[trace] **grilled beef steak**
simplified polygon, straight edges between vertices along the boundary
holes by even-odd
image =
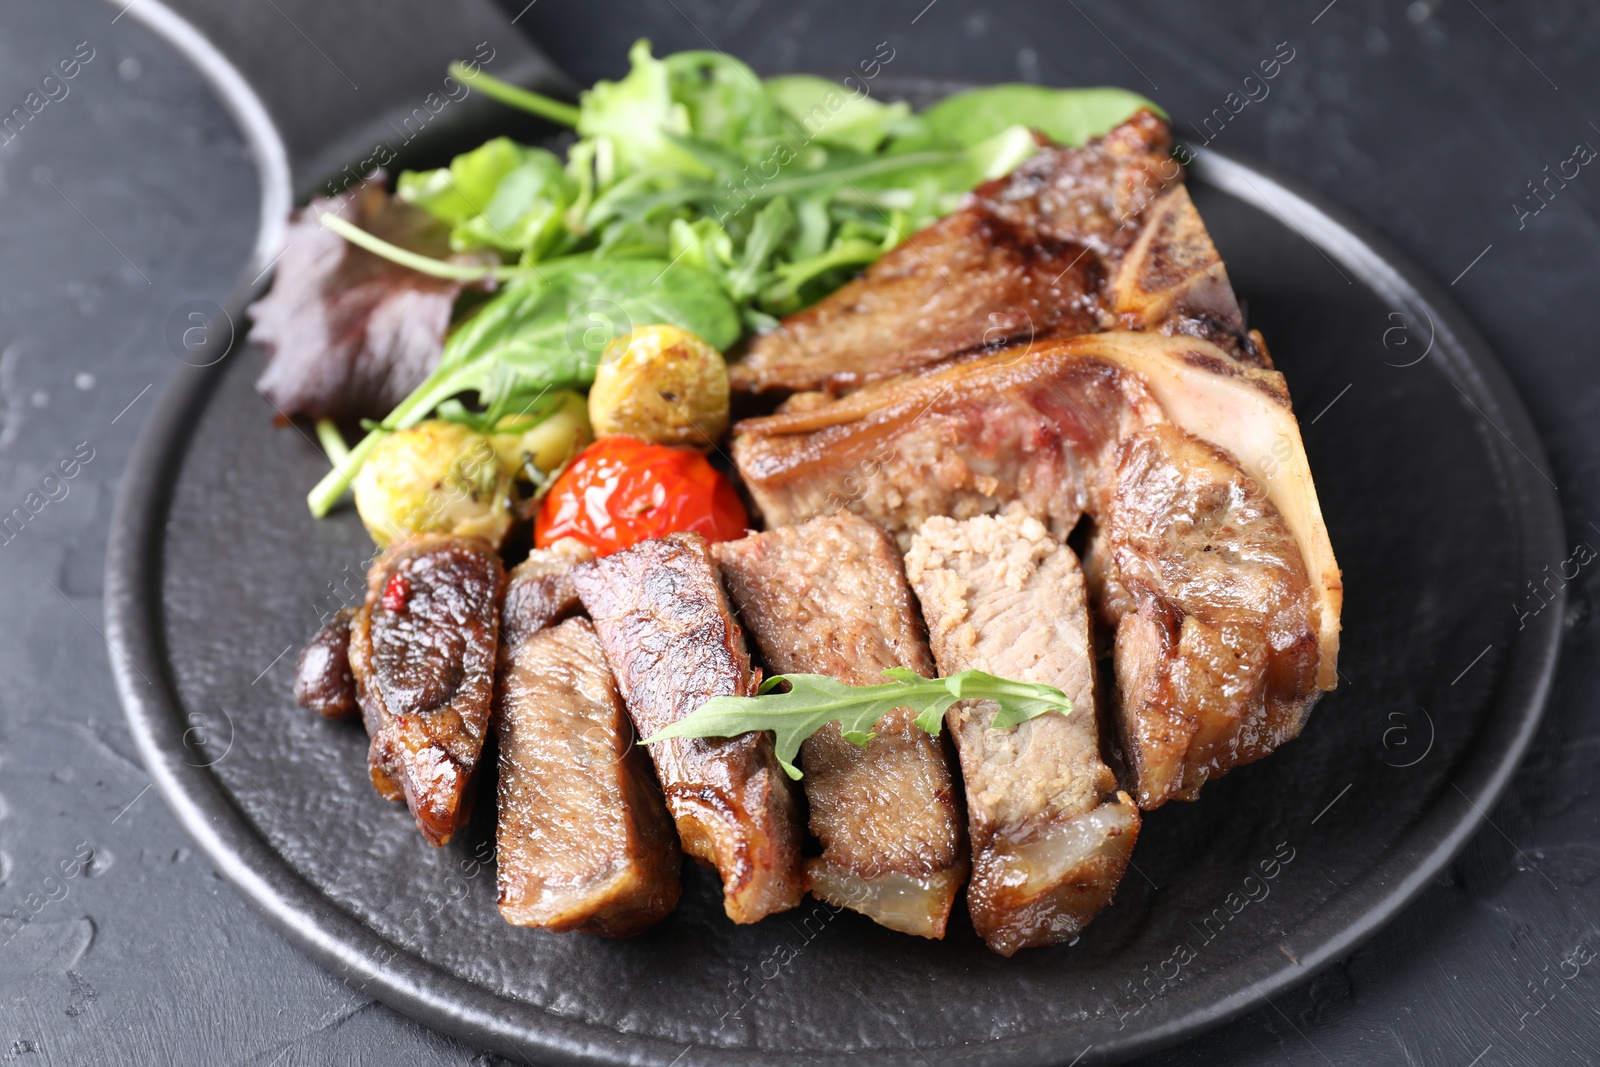
[[[1008,957],[1021,948],[1071,941],[1111,898],[1126,868],[1140,825],[1139,812],[1099,756],[1089,612],[1083,576],[1074,554],[1040,523],[1015,506],[999,517],[931,518],[915,536],[905,564],[927,620],[935,659],[943,676],[969,669],[1058,687],[1074,702],[1071,715],[1049,713],[1005,730],[988,726],[999,706],[989,701],[964,701],[952,707],[946,717],[961,760],[974,862],[967,900],[975,928],[992,950]]]
[[[500,911],[508,923],[617,936],[635,935],[673,910],[680,895],[678,840],[647,756],[639,748],[592,624],[578,617],[551,628],[524,631],[504,648],[495,705],[499,763],[497,861]]]
[[[1095,532],[1088,560],[1101,619],[1115,631],[1115,670],[1120,702],[1118,724],[1138,803],[1148,809],[1170,798],[1193,799],[1207,778],[1262,757],[1299,732],[1310,706],[1306,698],[1317,669],[1318,645],[1310,620],[1310,585],[1296,541],[1265,492],[1224,453],[1169,425],[1155,425],[1124,439],[1117,449],[1109,503]]]
[[[294,692],[297,703],[327,718],[340,719],[353,716],[357,709],[355,682],[349,663],[350,626],[356,609],[345,608],[336,613],[333,619],[321,628],[298,656]]]
[[[1191,492],[1208,483],[1247,487],[1273,506],[1226,517],[1263,525],[1231,534],[1251,544],[1275,543],[1278,558],[1297,554],[1301,569],[1280,572],[1271,626],[1227,630],[1234,656],[1259,656],[1273,683],[1253,690],[1250,711],[1235,707],[1227,713],[1239,736],[1198,735],[1193,773],[1169,768],[1174,795],[1191,796],[1200,762],[1211,778],[1295,736],[1320,691],[1334,688],[1342,587],[1285,387],[1277,372],[1240,363],[1206,341],[1147,333],[1111,332],[1041,342],[952,362],[922,373],[864,387],[841,399],[738,424],[733,455],[769,526],[846,508],[883,525],[906,545],[929,516],[974,517],[1016,503],[1063,538],[1086,513],[1103,525],[1115,514],[1131,516],[1098,542],[1095,556],[1106,559],[1139,521],[1154,523],[1133,554],[1161,574],[1192,567],[1190,517],[1177,501],[1163,512],[1150,485],[1125,464],[1129,440],[1162,456],[1163,478],[1191,479]],[[1156,598],[1204,621],[1260,576],[1256,560],[1216,552],[1207,586],[1186,585],[1186,597]],[[1133,649],[1150,647],[1154,632],[1147,627],[1121,640],[1124,705],[1147,679],[1169,675],[1134,666]],[[1124,723],[1154,714],[1153,731],[1173,715],[1200,715],[1182,704],[1194,687],[1171,699],[1138,698],[1149,712],[1120,709]],[[1134,785],[1142,803],[1152,807],[1165,799],[1154,764]],[[1164,621],[1175,647],[1214,657],[1217,647],[1201,652],[1199,631],[1182,646],[1176,617]],[[1157,751],[1188,761],[1189,740],[1175,739]],[[1149,427],[1168,427],[1173,433],[1146,433]]]
[[[957,211],[919,232],[871,266],[862,276],[753,341],[744,357],[729,367],[733,387],[747,391],[841,390],[937,362],[956,353],[1054,334],[1085,333],[1108,329],[1158,329],[1208,338],[1242,358],[1261,363],[1266,357],[1258,336],[1248,336],[1225,269],[1183,185],[1183,170],[1169,155],[1170,133],[1163,119],[1143,110],[1119,127],[1079,148],[1045,147],[1011,174],[977,187]]]
[[[581,605],[570,575],[572,566],[593,560],[593,553],[584,543],[571,538],[564,538],[544,549],[534,549],[508,576],[501,615],[500,646],[502,664],[507,655],[533,634],[578,611]]]
[[[824,846],[822,855],[806,862],[810,890],[833,905],[852,907],[891,929],[933,938],[943,937],[950,907],[967,874],[965,847],[950,769],[941,743],[914,725],[915,711],[901,707],[879,721],[865,749],[845,740],[838,723],[829,723],[803,743],[801,753],[811,830]],[[882,684],[884,669],[899,666],[933,677],[933,665],[894,543],[875,526],[847,512],[713,546],[730,597],[772,672],[825,674],[851,685]]]
[[[574,569],[572,578],[593,623],[639,736],[647,737],[686,716],[714,695],[752,696],[756,690],[741,629],[733,619],[706,541],[696,534],[677,534],[647,541]],[[797,905],[803,892],[800,862],[801,827],[791,783],[776,761],[769,734],[752,733],[729,739],[672,739],[652,746],[651,753],[685,852],[711,865],[722,878],[726,914],[735,922],[748,923]]]
[[[370,740],[369,760],[373,784],[386,799],[406,801],[425,839],[443,846],[470,816],[470,786],[488,726],[496,660],[504,571],[498,554],[482,539],[424,533],[389,548],[370,568],[367,598],[351,624],[350,663]]]

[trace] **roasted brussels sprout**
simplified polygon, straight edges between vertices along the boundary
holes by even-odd
[[[352,481],[358,511],[373,540],[380,546],[415,532],[442,532],[480,536],[498,546],[526,501],[538,498],[552,479],[591,439],[586,404],[580,393],[562,390],[535,413],[501,418],[492,433],[482,434],[457,421],[430,420],[384,437]]]
[[[614,340],[606,351],[589,396],[589,415],[596,435],[626,434],[657,443],[710,449],[727,429],[729,418],[729,384],[726,365],[719,352],[695,335],[672,325],[644,326]]]
[[[352,481],[357,509],[370,535],[380,547],[412,533],[429,531],[481,536],[497,546],[511,525],[510,478],[489,438],[453,421],[430,420],[384,437]]]

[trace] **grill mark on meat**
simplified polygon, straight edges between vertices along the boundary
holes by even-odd
[[[387,800],[405,799],[424,837],[436,846],[445,844],[470,816],[471,795],[468,788],[480,755],[490,714],[504,573],[498,554],[480,538],[430,534],[416,536],[390,548],[370,567],[368,594],[351,627],[350,663],[370,740],[369,761],[374,786]]]
[[[301,652],[297,660],[294,688],[295,699],[299,705],[330,719],[342,719],[354,716],[357,710],[356,686],[349,662],[350,626],[357,609],[345,608],[337,612],[333,619],[323,626]]]
[[[1204,782],[1228,769],[1258,759],[1298,734],[1316,696],[1317,646],[1306,567],[1292,535],[1266,494],[1226,454],[1170,426],[1150,426],[1119,444],[1109,504],[1092,539],[1088,565],[1101,618],[1115,632],[1114,661],[1120,701],[1118,728],[1131,779],[1129,787],[1144,809],[1172,799],[1194,800]]]
[[[1040,523],[1015,506],[999,517],[930,518],[914,537],[905,564],[929,625],[930,640],[941,675],[972,669],[1058,687],[1074,701],[1071,715],[1048,714],[1000,731],[989,726],[999,707],[992,701],[961,701],[946,714],[965,780],[974,868],[967,898],[975,928],[991,949],[1007,957],[1020,949],[1071,940],[1111,900],[1137,838],[1140,820],[1131,798],[1117,791],[1115,777],[1100,759],[1089,616],[1083,576],[1075,555]]]
[[[647,541],[573,569],[573,581],[593,623],[639,736],[650,736],[688,714],[714,695],[752,696],[757,690],[742,633],[729,608],[705,539],[692,533]],[[715,868],[723,882],[725,912],[736,923],[748,923],[797,905],[803,892],[799,858],[801,829],[791,783],[776,761],[770,734],[751,733],[730,739],[674,739],[651,746],[651,754],[685,852]]]
[[[844,287],[750,342],[744,356],[729,366],[734,389],[751,392],[826,390],[835,394],[968,352],[1025,339],[1123,328],[1190,334],[1217,344],[1244,361],[1266,366],[1266,352],[1248,335],[1224,267],[1183,185],[1183,169],[1170,157],[1170,130],[1160,117],[1144,110],[1106,135],[1078,148],[1046,146],[1008,176],[980,185],[955,212],[911,236]]]
[[[523,629],[504,646],[495,707],[499,747],[497,862],[500,912],[509,924],[620,937],[636,934],[670,913],[680,897],[680,854],[673,825],[647,756],[639,748],[594,629],[586,619],[574,618],[547,629]],[[534,560],[536,570],[552,571],[552,560]]]
[[[950,766],[940,741],[914,725],[915,711],[901,707],[880,719],[865,749],[845,740],[838,723],[829,723],[804,742],[801,751],[811,830],[823,846],[823,854],[806,862],[810,890],[833,905],[850,907],[895,930],[932,938],[943,938],[950,908],[967,874],[965,844]],[[899,666],[932,678],[934,666],[894,543],[875,526],[846,512],[712,546],[729,593],[771,671],[825,674],[851,685],[882,684],[884,669]]]

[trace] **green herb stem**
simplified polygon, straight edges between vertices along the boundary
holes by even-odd
[[[568,127],[576,127],[581,112],[578,107],[511,84],[482,72],[471,70],[464,63],[456,62],[450,65],[449,70],[454,77],[503,104],[527,111]]]
[[[328,458],[334,467],[340,467],[346,463],[350,454],[350,450],[335,422],[329,418],[316,421],[315,428],[318,439],[322,445]]]
[[[470,282],[488,279],[506,280],[538,272],[537,267],[474,265],[451,263],[407,250],[382,239],[329,211],[317,216],[320,224],[352,243],[376,255],[423,274],[443,279]]]

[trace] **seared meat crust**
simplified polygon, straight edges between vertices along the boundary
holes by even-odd
[[[845,397],[738,424],[733,455],[769,526],[846,509],[879,523],[907,545],[930,516],[970,519],[1016,504],[1064,538],[1086,513],[1104,525],[1096,559],[1128,558],[1132,576],[1114,618],[1124,733],[1140,738],[1145,761],[1127,786],[1149,808],[1172,796],[1192,797],[1201,783],[1296,736],[1320,691],[1334,688],[1342,586],[1282,378],[1276,372],[1244,365],[1202,340],[1110,331],[1019,346],[864,387]],[[1207,600],[1261,584],[1262,565],[1229,546],[1209,556],[1208,585],[1184,584],[1182,596],[1153,579],[1196,564],[1185,539],[1208,507],[1220,515],[1204,535],[1236,537],[1241,544],[1276,546],[1272,598],[1254,607],[1262,615],[1213,623]],[[1228,711],[1213,713],[1186,701],[1218,701],[1226,689]],[[1272,684],[1243,686],[1246,661],[1250,677],[1271,677]],[[1179,486],[1163,497],[1153,491],[1163,478]],[[1172,663],[1189,662],[1175,690]],[[1222,649],[1241,662],[1225,671]]]
[[[1146,810],[1171,799],[1194,799],[1204,782],[1232,767],[1257,760],[1299,733],[1314,697],[1319,652],[1311,614],[1310,585],[1298,545],[1275,506],[1229,456],[1174,427],[1160,424],[1142,430],[1119,444],[1109,500],[1091,545],[1088,563],[1101,619],[1115,631],[1115,669],[1120,702],[1118,724],[1136,798]]]
[[[823,854],[806,862],[810,891],[833,904],[852,907],[891,929],[936,938],[943,936],[950,907],[967,874],[965,842],[949,764],[942,743],[914,725],[915,711],[900,707],[879,721],[865,749],[845,740],[837,723],[829,723],[803,743],[801,751],[812,833],[822,842]],[[899,666],[931,678],[934,666],[894,543],[877,527],[846,512],[712,546],[730,596],[770,669],[779,673],[818,673],[855,685],[882,684],[884,669]]]
[[[570,574],[573,565],[592,561],[593,553],[584,543],[571,538],[564,538],[544,549],[534,549],[508,576],[501,615],[500,649],[502,663],[506,662],[505,656],[534,634],[579,611],[581,604]]]
[[[425,533],[391,547],[370,567],[367,599],[352,621],[349,659],[370,741],[369,760],[374,787],[388,800],[405,799],[426,840],[442,846],[470,817],[470,786],[489,723],[505,572],[497,553],[482,539]]]
[[[684,717],[714,695],[753,696],[757,687],[742,634],[727,603],[706,541],[698,535],[681,533],[642,543],[573,569],[573,581],[593,623],[639,736],[647,737]],[[803,893],[800,859],[801,829],[791,782],[778,765],[769,734],[753,733],[730,739],[674,739],[651,746],[651,753],[685,852],[715,868],[723,880],[725,911],[733,921],[746,924],[797,905]]]

